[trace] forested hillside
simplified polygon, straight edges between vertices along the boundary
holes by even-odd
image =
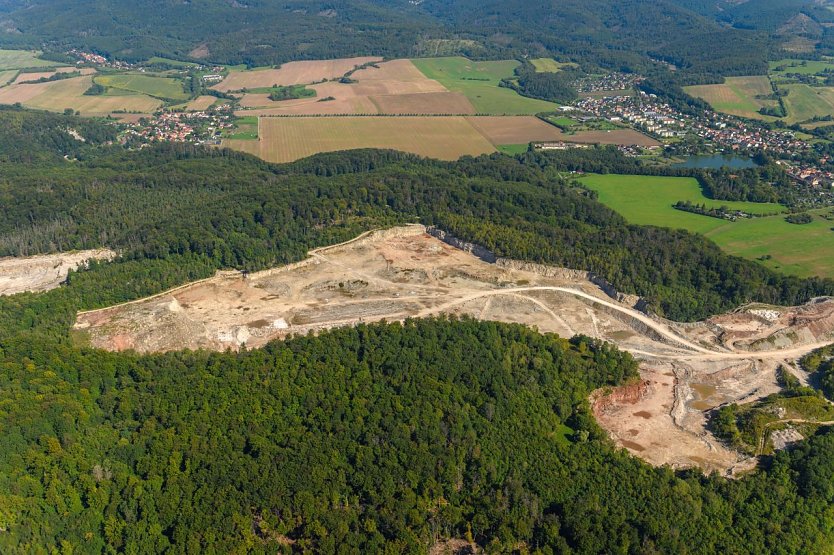
[[[514,1],[486,2],[431,0],[419,3],[396,0],[335,1],[299,0],[286,4],[257,0],[246,1],[196,0],[191,2],[155,1],[151,5],[124,0],[97,2],[90,0],[6,0],[0,3],[0,45],[37,48],[44,46],[59,53],[71,47],[89,48],[112,56],[136,61],[159,55],[208,60],[219,63],[259,65],[282,63],[293,60],[368,55],[396,57],[444,54],[464,54],[483,57],[517,57],[532,54],[562,54],[613,69],[647,69],[649,54],[675,63],[690,81],[715,80],[720,76],[764,73],[769,46],[767,34],[723,27],[714,21],[667,0]]]
[[[824,551],[834,540],[826,509],[833,500],[829,484],[834,477],[834,434],[819,435],[794,452],[778,454],[765,471],[736,482],[651,468],[612,446],[589,414],[586,398],[591,389],[635,377],[635,365],[630,356],[585,338],[563,339],[542,336],[521,326],[469,321],[430,320],[342,329],[242,353],[179,353],[147,357],[74,348],[62,342],[0,339],[0,423],[5,431],[0,438],[0,549],[5,553],[86,552],[209,552],[424,553],[433,542],[448,537],[470,538],[494,553],[510,552],[522,543],[538,553],[661,552],[721,552]]]
[[[446,164],[390,152],[370,151],[320,156],[294,165],[272,166],[242,154],[166,145],[155,149],[98,157],[87,162],[50,168],[8,164],[0,180],[0,255],[17,255],[105,246],[122,251],[126,259],[177,260],[200,260],[200,267],[254,270],[302,259],[310,248],[344,240],[372,228],[412,221],[435,225],[467,240],[483,245],[501,256],[593,271],[609,280],[622,291],[646,296],[655,311],[675,319],[698,319],[752,301],[787,304],[799,304],[815,296],[834,293],[834,281],[785,277],[752,262],[729,256],[705,238],[682,231],[628,225],[621,216],[594,200],[591,193],[557,177],[567,167],[558,157],[530,154],[516,159],[498,155]]]

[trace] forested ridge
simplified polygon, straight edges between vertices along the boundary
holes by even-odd
[[[654,56],[676,64],[684,82],[715,81],[724,75],[752,75],[766,72],[771,43],[767,32],[730,28],[668,0],[505,1],[431,0],[420,2],[397,0],[330,1],[296,0],[292,2],[197,0],[190,2],[156,1],[152,10],[128,0],[26,0],[0,2],[0,45],[46,49],[59,55],[71,48],[88,49],[130,61],[140,61],[156,55],[229,64],[272,65],[300,59],[317,59],[364,55],[403,57],[459,54],[492,59],[547,55],[567,56],[609,69],[642,71],[658,67],[647,59]]]
[[[780,453],[761,472],[738,481],[651,468],[622,451],[616,451],[590,415],[586,399],[592,389],[635,377],[635,365],[630,356],[587,338],[564,339],[541,335],[519,325],[441,319],[348,328],[272,344],[261,350],[238,353],[178,353],[140,357],[20,339],[0,341],[0,421],[5,429],[0,439],[0,547],[7,553],[86,552],[208,552],[423,553],[438,538],[469,537],[492,553],[511,552],[523,544],[536,553],[662,552],[703,553],[822,552],[833,544],[830,482],[834,477],[834,434],[820,434],[795,451]]]

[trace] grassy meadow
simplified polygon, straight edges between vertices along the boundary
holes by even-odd
[[[557,104],[523,97],[513,90],[499,86],[501,79],[512,77],[514,69],[520,64],[514,60],[475,62],[463,57],[447,57],[443,58],[425,58],[412,60],[415,66],[428,78],[437,80],[450,91],[464,93],[479,114],[510,115],[526,115],[556,110]]]
[[[106,87],[159,98],[178,100],[187,100],[190,96],[184,91],[182,82],[177,79],[130,73],[103,75],[95,77],[95,82]]]
[[[534,59],[529,59],[537,72],[546,72],[555,73],[560,71],[566,67],[576,67],[576,64],[570,63],[558,62],[550,58],[538,58]]]
[[[5,70],[31,68],[36,68],[55,67],[65,65],[57,62],[47,60],[43,60],[37,57],[41,53],[36,51],[18,50],[4,50],[0,49],[0,70]]]
[[[780,88],[789,92],[783,99],[788,115],[786,123],[802,122],[817,116],[834,115],[834,87],[814,87],[804,84],[791,84],[787,85],[780,85]]]
[[[768,255],[772,258],[760,262],[778,271],[799,276],[818,276],[834,277],[834,222],[823,219],[821,215],[831,209],[815,210],[813,223],[804,225],[788,224],[782,215],[740,220],[735,222],[676,210],[671,206],[681,199],[712,207],[724,206],[752,213],[765,214],[785,209],[776,204],[718,201],[704,197],[696,180],[692,178],[613,175],[589,175],[579,179],[583,184],[598,193],[600,201],[622,214],[630,223],[684,229],[704,235],[732,254],[755,260]]]
[[[759,97],[770,95],[773,93],[770,82],[767,76],[748,76],[744,77],[732,77],[726,78],[724,84],[700,85],[685,87],[686,92],[709,103],[716,111],[748,118],[772,121],[776,118],[760,115],[757,111],[763,107],[776,107],[778,103],[774,100],[765,100]]]

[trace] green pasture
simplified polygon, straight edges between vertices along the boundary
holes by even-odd
[[[514,155],[526,153],[529,149],[529,144],[525,143],[526,144],[518,144],[498,145],[497,147],[498,151],[504,154],[510,155]]]
[[[427,77],[438,81],[451,91],[463,93],[474,106],[478,113],[501,115],[524,115],[555,110],[556,105],[552,103],[523,97],[511,89],[498,86],[502,78],[513,78],[513,71],[520,63],[514,60],[474,62],[463,57],[444,57],[442,58],[424,58],[412,60],[416,67]]]
[[[182,82],[176,79],[139,74],[127,73],[119,73],[121,74],[101,75],[96,77],[94,82],[109,88],[128,91],[165,99],[178,100],[186,100],[191,97],[183,89]]]
[[[532,64],[537,72],[548,72],[555,73],[560,71],[566,67],[576,67],[576,64],[555,61],[551,58],[537,58],[529,60]]]
[[[834,222],[823,219],[820,215],[832,209],[825,209],[812,212],[815,216],[813,223],[801,225],[787,223],[782,215],[739,220],[735,222],[676,210],[671,206],[680,199],[712,207],[724,206],[752,213],[763,214],[784,210],[779,204],[718,201],[704,197],[696,180],[692,178],[616,175],[606,175],[589,175],[579,179],[585,186],[597,192],[600,201],[623,215],[630,223],[684,229],[704,235],[731,254],[754,260],[770,256],[760,262],[776,270],[793,275],[834,277]]]
[[[834,70],[834,61],[828,60],[808,60],[786,59],[769,62],[770,72],[773,76],[782,77],[789,73],[805,75],[816,75],[821,74],[827,70]],[[785,67],[781,70],[776,69],[780,67]]]
[[[788,85],[780,85],[780,88],[789,92],[783,99],[788,115],[787,122],[791,123],[804,121],[817,116],[834,115],[834,87],[812,87],[805,84],[792,84]]]
[[[35,68],[56,67],[66,65],[56,62],[47,60],[43,60],[37,57],[40,53],[36,51],[18,50],[4,50],[0,49],[0,70]]]

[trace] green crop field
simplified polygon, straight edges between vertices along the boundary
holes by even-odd
[[[754,119],[764,119],[770,121],[776,118],[763,116],[757,112],[761,107],[777,107],[777,101],[761,98],[773,93],[771,85],[767,76],[726,77],[724,84],[700,85],[685,87],[685,91],[689,94],[702,99],[709,103],[716,111]]]
[[[529,148],[529,144],[509,144],[505,145],[497,145],[499,152],[509,155],[513,155],[522,154],[528,152]]]
[[[810,60],[782,59],[784,60],[773,61],[769,62],[770,72],[773,76],[783,78],[789,73],[807,75],[816,75],[821,74],[827,70],[834,70],[834,61],[828,60]]]
[[[138,93],[160,98],[176,100],[186,100],[190,97],[183,89],[182,83],[177,79],[138,74],[123,73],[125,74],[102,75],[95,78],[96,83],[110,88]]]
[[[499,86],[501,79],[512,77],[514,69],[520,64],[515,60],[474,62],[462,57],[447,57],[445,58],[425,58],[412,60],[415,66],[427,77],[438,81],[452,92],[459,92],[465,95],[480,114],[504,115],[525,115],[554,110],[557,104],[523,97],[513,90]]]
[[[18,70],[6,70],[4,71],[0,70],[0,87],[4,86],[14,81],[18,74]]]
[[[792,84],[788,85],[781,85],[780,88],[789,92],[783,99],[788,115],[785,122],[790,123],[801,122],[819,116],[834,115],[834,87],[812,87],[805,84]]]
[[[589,175],[580,179],[583,184],[598,193],[600,201],[622,214],[630,223],[684,229],[702,234],[712,240],[729,253],[751,259],[768,256],[772,258],[761,262],[769,267],[792,275],[834,277],[834,233],[831,229],[834,222],[825,220],[819,215],[831,209],[816,211],[814,221],[805,225],[788,224],[782,215],[740,220],[732,222],[677,210],[671,206],[679,200],[686,200],[712,207],[724,206],[760,214],[783,210],[780,205],[710,200],[704,197],[696,180],[691,178],[657,177],[613,175]]]
[[[537,72],[559,72],[562,68],[569,67],[576,67],[576,64],[570,63],[557,62],[551,58],[537,58],[529,60],[535,68]]]
[[[31,68],[54,67],[66,65],[57,62],[39,59],[37,56],[41,53],[35,51],[17,50],[0,50],[0,70]]]

